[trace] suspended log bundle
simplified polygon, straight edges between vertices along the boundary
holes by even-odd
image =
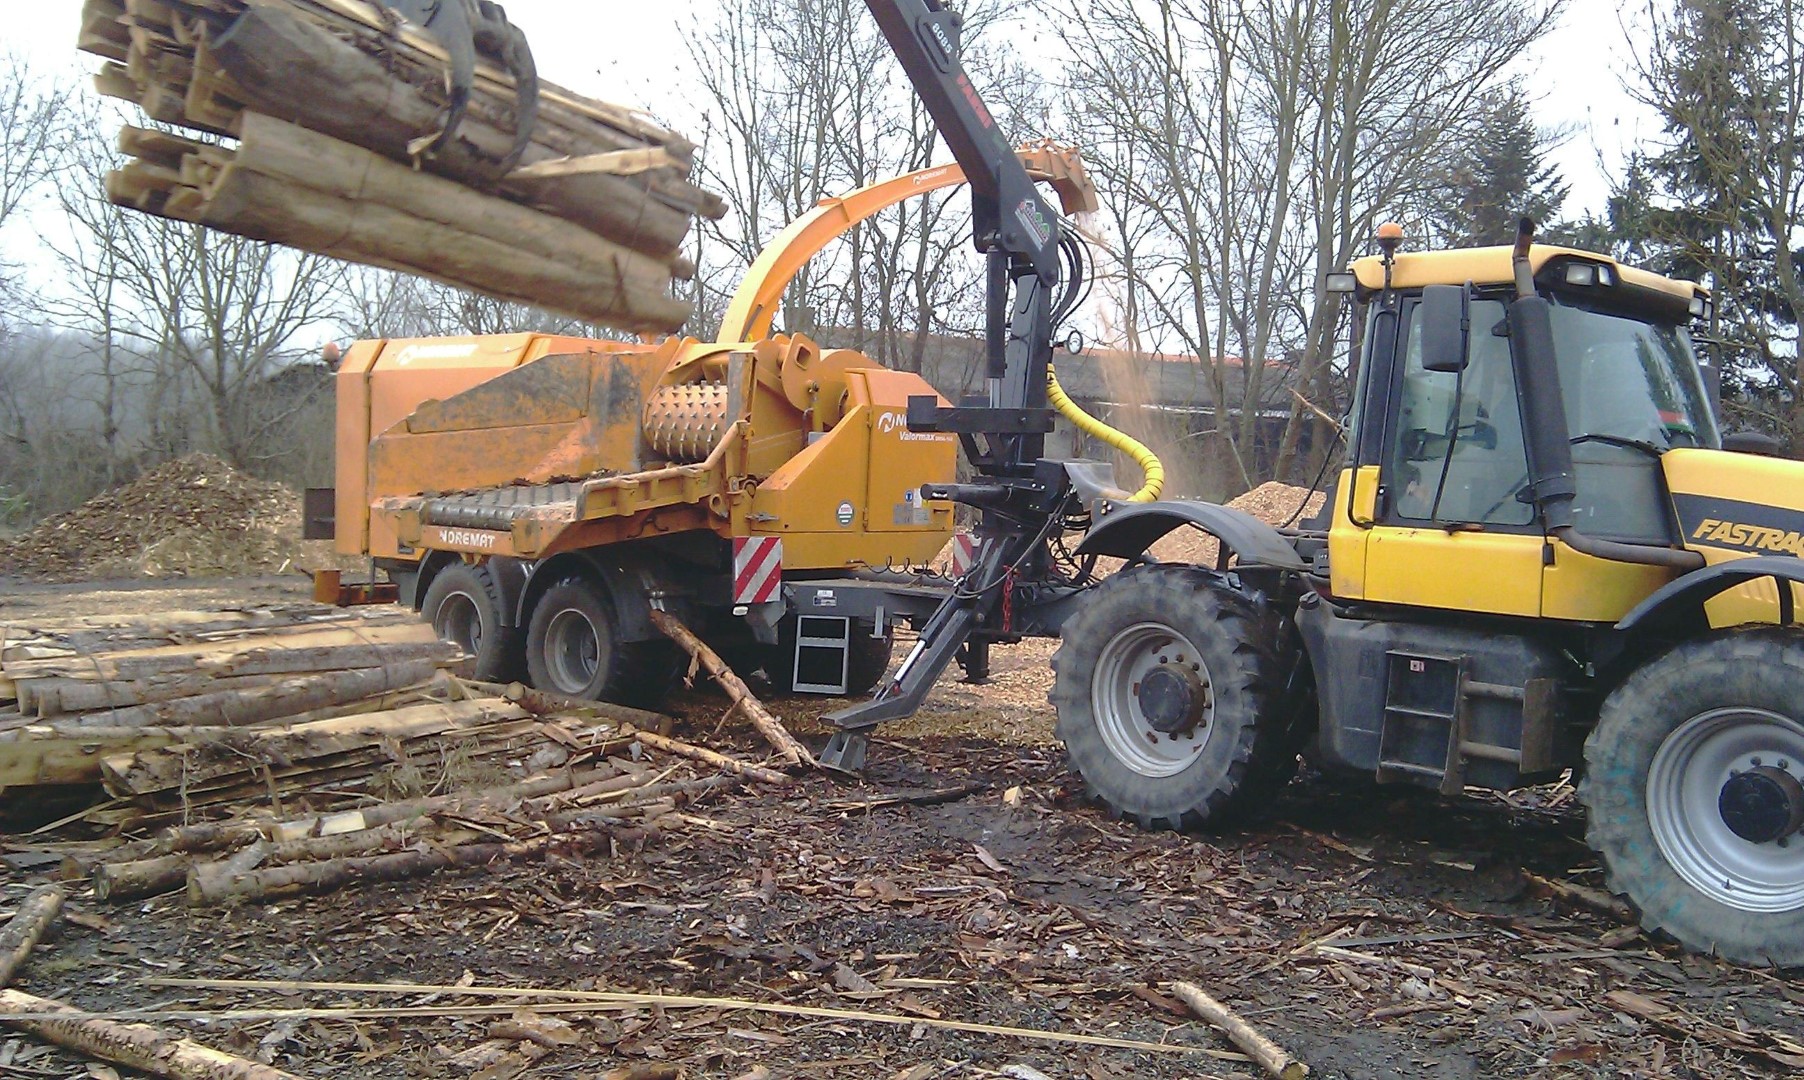
[[[694,147],[639,115],[540,82],[536,109],[521,113],[513,77],[479,64],[463,119],[441,140],[450,112],[446,52],[435,39],[365,0],[86,0],[80,46],[111,61],[96,77],[101,92],[136,102],[150,118],[213,138],[194,140],[136,128],[125,131],[120,148],[133,159],[109,177],[108,194],[119,205],[314,252],[410,272],[628,331],[669,331],[682,324],[690,305],[670,296],[671,281],[693,273],[679,249],[695,217],[724,215],[724,202],[687,180]],[[521,114],[533,119],[519,161],[508,163]]]

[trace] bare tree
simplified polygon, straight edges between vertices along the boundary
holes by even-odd
[[[13,54],[0,54],[0,232],[17,223],[21,211],[63,164],[58,144],[64,131],[62,114],[69,97],[68,88],[35,72],[24,58]],[[20,306],[18,266],[0,257],[0,336],[7,332],[7,314]]]
[[[909,89],[861,0],[750,0],[696,26],[690,40],[706,96],[704,183],[727,194],[730,216],[707,227],[698,310],[717,313],[759,251],[778,230],[828,197],[943,160],[932,121]],[[944,193],[914,199],[873,216],[801,272],[783,300],[781,327],[834,338],[828,343],[859,348],[889,366],[920,371],[937,335],[977,333],[981,309],[976,260],[960,257],[970,231],[962,200]],[[996,72],[1002,67],[979,53],[985,28],[996,15],[994,5],[967,8],[964,37],[971,70]],[[717,327],[692,322],[692,332],[711,336]]]
[[[104,176],[115,160],[110,143],[113,118],[105,106],[84,97],[77,137],[72,144],[74,167],[59,195],[72,237],[58,249],[65,272],[48,301],[58,324],[92,340],[101,390],[96,403],[109,447],[117,454],[125,385],[144,419],[137,451],[155,458],[192,449],[212,449],[239,466],[269,471],[293,449],[284,438],[294,417],[317,401],[325,389],[276,378],[303,356],[301,342],[322,332],[338,310],[340,263],[113,207],[105,196]]]
[[[1131,348],[1197,357],[1199,394],[1212,404],[1213,427],[1199,435],[1235,467],[1212,484],[1243,487],[1272,472],[1290,472],[1311,413],[1286,393],[1292,388],[1332,405],[1339,306],[1319,289],[1320,274],[1350,258],[1380,212],[1408,212],[1437,159],[1460,151],[1504,65],[1550,26],[1563,0],[1098,0],[1056,21],[1072,61],[1068,90],[1105,201],[1103,230],[1119,264],[1120,322],[1135,327]],[[1274,443],[1265,418],[1276,412],[1290,416]]]

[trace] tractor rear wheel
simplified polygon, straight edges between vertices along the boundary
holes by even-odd
[[[672,688],[680,668],[676,646],[668,641],[629,642],[622,640],[611,600],[587,580],[570,577],[550,587],[534,605],[528,628],[526,655],[531,682],[537,688],[569,696],[651,708],[659,704]]]
[[[488,569],[459,562],[441,569],[433,578],[421,605],[422,618],[432,625],[439,637],[458,646],[473,658],[473,677],[479,680],[505,682],[517,678],[520,665],[518,630],[503,625],[501,595]]]
[[[1588,841],[1603,859],[1610,888],[1636,905],[1645,928],[1663,932],[1690,948],[1742,963],[1792,966],[1804,963],[1804,635],[1763,627],[1686,642],[1643,665],[1607,698],[1586,747],[1587,770],[1579,791],[1588,811]]]
[[[1053,661],[1055,680],[1050,699],[1057,711],[1056,732],[1091,794],[1115,812],[1150,828],[1182,828],[1221,823],[1264,799],[1290,778],[1279,762],[1268,759],[1284,740],[1277,720],[1278,672],[1267,621],[1259,618],[1251,603],[1210,572],[1193,566],[1157,564],[1128,569],[1103,582],[1065,625]]]

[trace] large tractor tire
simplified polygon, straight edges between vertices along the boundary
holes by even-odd
[[[851,623],[846,672],[846,696],[861,696],[870,692],[887,671],[893,654],[894,635],[872,636],[874,624],[871,620],[854,619]],[[793,615],[787,615],[778,624],[778,644],[765,648],[763,663],[766,678],[774,691],[788,693],[793,690],[798,619]]]
[[[1063,628],[1061,644],[1052,661],[1056,679],[1049,698],[1057,710],[1057,733],[1092,795],[1117,813],[1150,828],[1186,828],[1225,822],[1261,803],[1289,780],[1290,771],[1277,759],[1285,740],[1276,716],[1278,670],[1267,621],[1259,618],[1249,602],[1208,571],[1192,566],[1150,565],[1123,571],[1101,584]]]
[[[645,708],[655,708],[671,690],[681,669],[677,647],[671,642],[626,642],[621,639],[611,600],[583,578],[568,578],[550,587],[535,603],[529,623],[525,655],[533,687],[577,698],[608,701]]]
[[[1644,928],[1665,933],[1688,947],[1744,964],[1804,965],[1804,638],[1802,634],[1768,628],[1733,632],[1684,643],[1644,664],[1607,698],[1586,747],[1587,768],[1579,792],[1589,812],[1588,841],[1603,859],[1610,888],[1636,905]]]
[[[507,682],[518,678],[521,666],[518,630],[503,625],[501,595],[488,569],[459,562],[441,569],[433,578],[420,607],[423,620],[431,624],[440,638],[457,645],[473,658],[473,677],[482,681]]]

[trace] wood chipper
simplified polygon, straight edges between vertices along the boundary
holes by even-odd
[[[737,667],[759,669],[778,687],[825,693],[862,693],[874,686],[890,659],[892,624],[932,612],[951,584],[927,569],[952,534],[952,506],[922,500],[923,485],[953,480],[959,443],[953,434],[909,431],[904,414],[910,397],[938,396],[920,376],[885,369],[857,350],[824,348],[804,335],[770,335],[772,314],[788,281],[825,245],[881,208],[964,180],[960,169],[944,166],[897,177],[826,202],[788,227],[761,255],[731,301],[718,342],[673,337],[655,345],[533,334],[356,342],[346,353],[337,376],[337,471],[333,533],[339,553],[371,557],[407,602],[474,655],[483,678],[526,676],[538,687],[578,696],[649,704],[670,688],[679,654],[649,619],[653,606],[670,608]],[[1038,143],[1017,153],[1028,173],[1053,185],[1072,212],[1095,206],[1076,152]]]

